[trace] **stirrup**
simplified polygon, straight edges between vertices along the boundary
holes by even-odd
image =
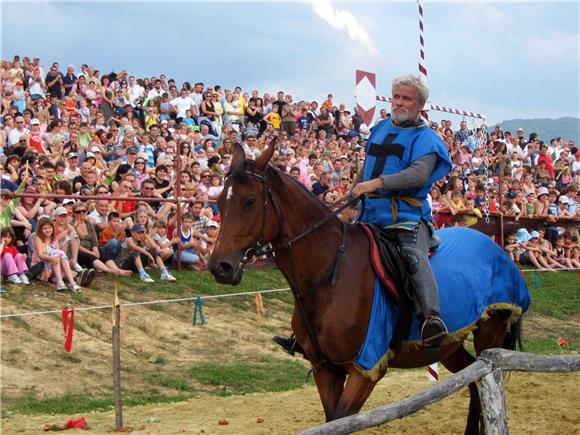
[[[423,322],[421,330],[421,337],[424,353],[427,357],[434,357],[438,356],[443,339],[449,334],[446,326],[442,319],[437,316],[431,316]]]

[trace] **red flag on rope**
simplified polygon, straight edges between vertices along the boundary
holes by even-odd
[[[62,320],[64,332],[65,340],[64,347],[67,352],[71,352],[72,346],[73,335],[74,327],[74,307],[65,306],[62,311]]]

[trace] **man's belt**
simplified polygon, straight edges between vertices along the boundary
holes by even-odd
[[[373,193],[369,193],[366,197],[373,198],[385,198],[391,200],[391,209],[394,221],[398,221],[398,201],[403,201],[412,206],[422,207],[422,200],[426,199],[426,197],[415,197],[400,195],[384,195]]]

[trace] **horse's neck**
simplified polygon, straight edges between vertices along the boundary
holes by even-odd
[[[276,254],[277,262],[286,277],[291,280],[290,284],[302,291],[317,283],[331,266],[342,239],[342,224],[338,218],[334,218],[325,224],[300,240],[288,249],[277,249]],[[284,184],[277,197],[285,197],[284,201],[278,200],[280,210],[282,218],[281,239],[278,243],[284,243],[300,235],[328,215],[329,211],[323,204],[317,201],[305,190],[292,185],[290,181],[286,180]]]

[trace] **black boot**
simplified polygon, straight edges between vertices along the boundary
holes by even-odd
[[[304,355],[304,351],[303,350],[296,340],[294,335],[289,337],[279,336],[274,336],[273,341],[284,349],[284,351],[291,355],[295,355],[297,353]]]
[[[443,339],[447,336],[448,332],[446,325],[438,316],[430,316],[423,324],[421,331],[421,336],[424,354],[429,358],[435,358],[439,356],[441,346]]]

